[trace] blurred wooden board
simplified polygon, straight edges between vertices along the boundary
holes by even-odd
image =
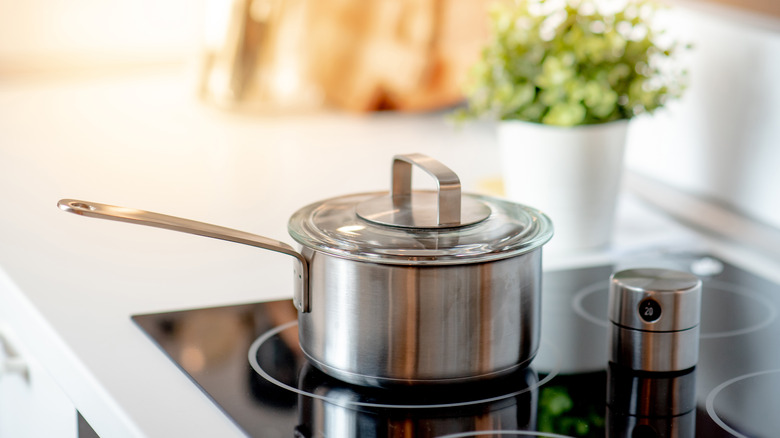
[[[453,104],[462,98],[462,83],[468,69],[477,58],[487,34],[487,1],[437,0],[319,0],[309,3],[307,26],[308,37],[306,58],[312,80],[320,86],[329,102],[336,106],[355,111],[371,111],[381,109],[416,111],[434,109]]]

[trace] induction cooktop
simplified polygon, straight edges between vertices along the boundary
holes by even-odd
[[[610,265],[545,272],[543,280],[543,315],[540,353],[528,368],[493,381],[419,388],[371,389],[346,384],[327,376],[309,364],[298,347],[296,311],[290,300],[275,301],[132,316],[133,320],[192,381],[249,437],[535,437],[774,437],[780,435],[780,286],[709,255],[672,253],[658,253],[632,257]],[[609,275],[615,271],[634,267],[658,267],[689,271],[699,276],[703,282],[699,361],[695,368],[673,373],[655,373],[632,371],[608,362],[607,343],[608,334],[607,301]]]

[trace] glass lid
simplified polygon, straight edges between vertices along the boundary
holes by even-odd
[[[490,197],[470,194],[461,194],[459,180],[453,172],[438,162],[420,154],[394,156],[392,191],[356,194],[329,199],[303,207],[292,216],[289,223],[289,231],[292,237],[303,246],[332,255],[355,260],[388,264],[445,265],[484,262],[515,256],[536,249],[552,238],[552,224],[547,216],[530,207]],[[411,191],[411,165],[418,165],[437,180],[438,191]]]

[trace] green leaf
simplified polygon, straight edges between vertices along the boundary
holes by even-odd
[[[485,117],[527,120],[533,122],[569,126],[574,124],[601,123],[655,110],[671,99],[681,95],[687,84],[686,72],[675,63],[676,56],[688,46],[677,42],[663,46],[655,40],[662,33],[651,26],[657,6],[650,0],[630,0],[625,10],[603,16],[590,0],[571,0],[545,16],[536,11],[549,8],[547,4],[544,8],[534,7],[545,0],[517,0],[499,4],[490,10],[491,36],[478,62],[472,69],[465,90],[468,100],[468,108],[460,113],[462,118]]]
[[[585,107],[579,103],[564,102],[553,105],[548,112],[542,119],[542,123],[560,126],[572,126],[580,124],[584,121],[587,111]]]

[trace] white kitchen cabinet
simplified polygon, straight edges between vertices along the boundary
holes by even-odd
[[[74,438],[78,436],[76,410],[68,398],[42,365],[26,351],[8,327],[0,323],[0,438],[22,438],[31,437]]]

